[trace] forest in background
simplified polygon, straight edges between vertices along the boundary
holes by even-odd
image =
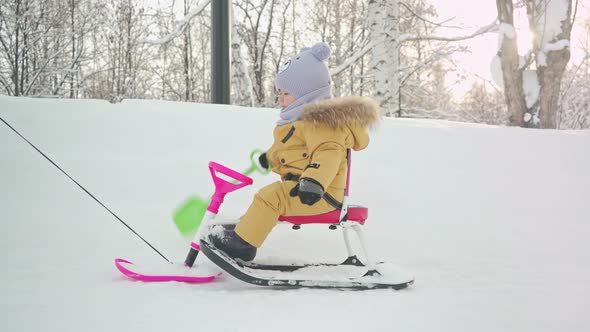
[[[303,47],[322,40],[333,48],[328,64],[332,72],[334,96],[365,95],[375,97],[383,107],[386,116],[430,118],[504,125],[552,128],[536,119],[543,118],[544,96],[557,93],[559,101],[547,106],[555,116],[553,127],[563,129],[590,129],[590,21],[576,20],[576,10],[589,10],[585,2],[558,0],[571,7],[567,23],[584,31],[585,41],[572,40],[562,48],[564,37],[531,47],[531,53],[509,58],[510,43],[501,44],[499,51],[505,85],[480,79],[459,99],[451,93],[452,86],[467,78],[452,58],[456,54],[470,51],[462,42],[489,33],[504,34],[504,40],[510,41],[510,31],[504,28],[510,24],[511,10],[526,10],[532,20],[551,9],[544,5],[548,0],[497,1],[499,13],[497,22],[482,22],[481,30],[471,31],[459,28],[452,38],[441,33],[442,29],[453,27],[454,22],[438,16],[435,7],[426,0],[332,0],[322,1],[234,0],[232,34],[232,105],[275,107],[274,76],[281,64]],[[210,1],[196,0],[157,1],[120,0],[8,0],[0,3],[0,95],[105,99],[115,103],[126,98],[151,99],[208,103],[210,99]],[[561,76],[546,85],[539,79],[538,103],[531,102],[522,77],[534,70],[541,79],[552,68],[551,55],[566,52],[568,61],[570,47],[581,48],[586,56],[575,62],[567,61]],[[541,65],[540,58],[546,54],[549,60]],[[508,83],[512,76],[517,88]],[[510,102],[523,99],[520,106]]]

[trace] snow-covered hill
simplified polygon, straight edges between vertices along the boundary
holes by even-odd
[[[220,282],[201,285],[170,283],[148,284],[127,280],[114,268],[113,258],[122,257],[148,264],[165,264],[164,260],[0,121],[0,291],[0,320],[5,331],[320,331],[590,331],[590,131],[529,130],[426,120],[388,119],[373,133],[369,149],[353,155],[351,201],[369,206],[370,216],[366,229],[371,251],[379,259],[393,262],[414,273],[417,283],[405,291],[273,290],[244,284],[228,276]],[[269,146],[277,111],[213,105],[131,100],[116,104],[92,100],[59,100],[0,97],[0,116],[22,134],[171,260],[183,261],[188,241],[179,235],[171,220],[172,211],[192,193],[206,198],[212,191],[207,165],[211,159],[241,171],[248,167],[250,150]],[[260,259],[302,260],[313,261],[342,259],[346,254],[339,233],[320,226],[310,226],[296,232],[286,227],[276,229],[260,252]],[[221,214],[235,218],[245,211],[256,189],[277,179],[272,176],[254,175],[255,185],[227,197]]]

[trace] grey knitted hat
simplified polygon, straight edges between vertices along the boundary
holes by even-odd
[[[286,62],[280,69],[275,80],[275,85],[277,89],[291,93],[297,99],[308,94],[321,89],[329,88],[331,81],[330,73],[324,61],[328,58],[331,52],[330,47],[325,43],[321,42],[310,47],[302,48],[299,54]]]

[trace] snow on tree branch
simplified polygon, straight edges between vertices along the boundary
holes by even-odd
[[[563,39],[553,43],[549,43],[545,44],[543,49],[545,52],[556,51],[557,51],[570,47],[570,41],[565,39]]]
[[[425,40],[433,40],[450,42],[471,39],[484,34],[493,32],[497,32],[499,28],[498,24],[495,21],[490,24],[482,27],[470,35],[453,37],[431,36],[411,36],[407,34],[404,34],[399,37],[399,43],[410,41]],[[367,45],[344,61],[343,63],[331,70],[331,75],[336,76],[348,68],[362,57],[371,51],[382,42],[380,41],[370,41]]]
[[[165,44],[171,41],[182,34],[187,26],[193,18],[201,14],[203,11],[209,4],[211,0],[207,0],[197,8],[191,11],[178,22],[178,25],[173,32],[161,38],[157,39],[147,39],[139,41],[146,44],[159,45]]]
[[[400,42],[412,41],[425,40],[446,41],[450,42],[455,41],[460,41],[474,38],[481,35],[492,32],[498,32],[498,25],[494,19],[494,22],[479,29],[473,33],[469,35],[463,36],[450,37],[436,36],[430,35],[432,36],[415,36],[405,35],[400,38]]]
[[[25,94],[28,94],[31,89],[34,85],[34,84],[37,80],[40,74],[42,74],[47,66],[57,57],[61,54],[68,48],[70,47],[70,45],[66,45],[60,49],[49,56],[45,59],[45,63],[39,68],[29,83],[27,89],[25,90]],[[81,57],[82,49],[80,49],[76,58],[76,61],[71,65],[75,65],[77,60]]]
[[[434,25],[434,26],[452,28],[459,28],[460,30],[460,27],[454,26],[445,26],[446,23],[451,21],[455,19],[455,17],[450,18],[439,23],[431,21],[424,17],[418,14],[407,4],[401,1],[398,3],[407,9],[412,15],[421,20],[427,23]]]
[[[9,83],[5,81],[3,77],[1,75],[0,77],[0,82],[5,88],[8,94],[9,95],[13,95],[13,90],[11,88]]]
[[[349,67],[362,57],[372,50],[373,48],[379,44],[379,42],[375,41],[373,41],[368,44],[359,51],[354,54],[347,59],[340,65],[332,69],[330,72],[331,75],[334,76],[338,75]]]
[[[509,39],[514,39],[516,36],[516,32],[514,26],[510,24],[503,22],[502,22],[499,27],[499,31],[502,35],[502,37],[505,37]]]
[[[534,27],[537,34],[542,37],[541,45],[544,45],[553,42],[564,32],[562,28],[562,22],[566,21],[568,18],[570,2],[567,0],[555,0],[549,1],[533,0],[535,8],[535,21]]]

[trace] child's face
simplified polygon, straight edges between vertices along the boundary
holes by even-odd
[[[278,100],[279,106],[283,109],[287,107],[295,101],[295,97],[293,95],[286,91],[279,90],[278,95]]]

